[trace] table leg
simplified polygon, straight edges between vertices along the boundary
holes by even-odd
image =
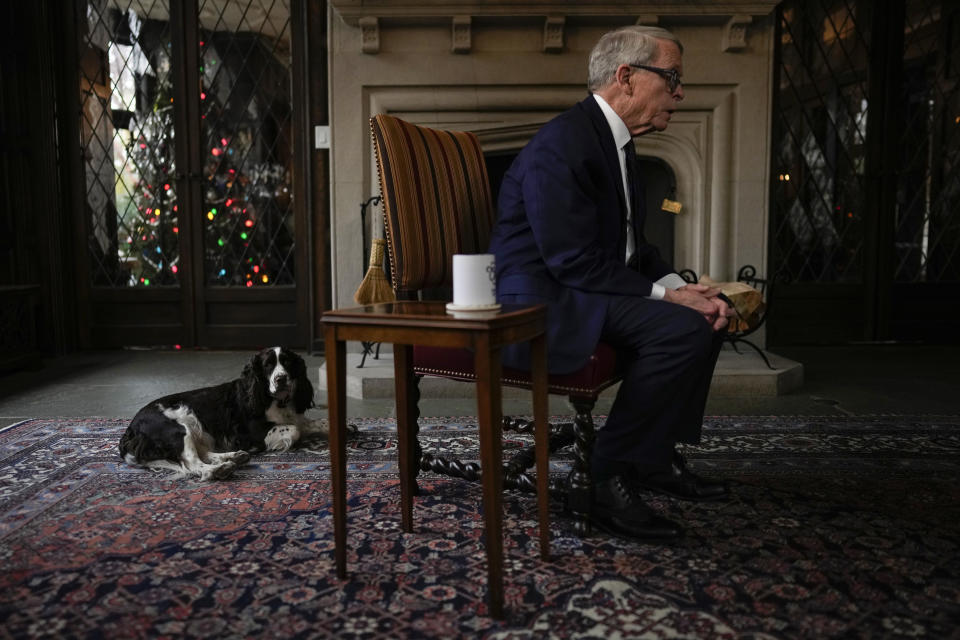
[[[486,547],[488,566],[488,581],[490,612],[491,616],[498,619],[503,618],[503,562],[502,507],[501,502],[502,488],[501,392],[500,385],[501,365],[499,348],[491,348],[488,337],[482,335],[475,344],[475,369],[477,376],[478,415]]]
[[[337,340],[334,327],[325,327],[325,345],[328,387],[328,412],[331,483],[333,498],[333,512],[335,547],[335,562],[338,579],[346,578],[346,409],[345,342]]]
[[[412,487],[415,480],[416,471],[411,463],[411,456],[414,450],[414,433],[411,428],[410,400],[413,384],[412,355],[412,346],[403,344],[393,344],[394,356],[398,449],[401,501],[401,523],[403,532],[413,533],[412,504]]]
[[[550,558],[549,501],[549,444],[546,355],[546,338],[544,333],[531,341],[533,396],[533,405],[535,425],[535,443],[537,478],[537,493],[541,558],[547,562]]]

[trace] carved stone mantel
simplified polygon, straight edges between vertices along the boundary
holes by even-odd
[[[401,19],[408,24],[419,20],[428,21],[451,19],[455,16],[492,17],[506,17],[562,15],[570,18],[579,17],[656,15],[663,17],[680,17],[689,18],[743,15],[750,16],[766,16],[772,12],[779,0],[682,0],[636,3],[612,2],[608,0],[544,0],[538,1],[518,0],[331,0],[331,4],[347,24],[355,27],[362,17],[375,17],[381,19]]]
[[[723,0],[705,1],[678,0],[646,4],[609,2],[605,0],[563,0],[559,1],[497,0],[479,2],[473,0],[331,0],[331,6],[348,26],[361,28],[364,54],[378,54],[380,46],[380,28],[392,22],[406,26],[444,22],[452,25],[451,51],[458,53],[469,53],[471,48],[471,19],[476,18],[544,18],[543,51],[556,53],[563,49],[564,31],[568,20],[604,18],[629,18],[637,24],[656,24],[673,19],[683,20],[685,24],[709,23],[720,19],[724,21],[719,47],[723,52],[737,52],[747,47],[748,28],[754,18],[770,15],[779,0],[753,0],[740,2]]]

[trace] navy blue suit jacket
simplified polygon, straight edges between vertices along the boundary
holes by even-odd
[[[646,241],[642,232],[645,215],[642,195],[633,218],[637,248],[637,269],[628,268],[624,263],[626,206],[617,148],[603,113],[592,95],[546,124],[520,153],[504,177],[500,190],[497,221],[491,236],[490,252],[496,255],[498,300],[508,303],[546,303],[548,307],[548,367],[553,374],[576,370],[588,360],[600,339],[611,296],[650,296],[652,283],[673,270]],[[506,366],[529,368],[528,344],[505,347],[501,356]]]

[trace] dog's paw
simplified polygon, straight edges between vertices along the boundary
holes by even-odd
[[[296,443],[300,436],[299,431],[295,425],[276,425],[267,434],[264,439],[265,448],[269,451],[276,451],[283,452],[287,451]]]
[[[245,464],[250,460],[250,454],[246,451],[239,450],[228,454],[229,456],[228,461],[233,463],[238,466]]]
[[[238,466],[232,462],[224,462],[212,465],[208,465],[200,472],[199,481],[204,481],[224,480],[232,476]]]
[[[203,459],[204,463],[215,466],[227,463],[231,463],[239,467],[249,461],[250,455],[247,451],[241,450],[236,451],[222,452],[208,452]]]
[[[324,418],[319,419],[309,420],[305,419],[301,425],[301,435],[304,437],[321,437],[325,439],[328,438],[329,432],[328,420]]]

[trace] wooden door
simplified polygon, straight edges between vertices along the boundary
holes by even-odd
[[[305,22],[320,3],[243,0],[189,0],[167,3],[133,0],[90,0],[76,4],[81,151],[78,238],[77,284],[81,301],[81,340],[92,347],[149,346],[255,347],[273,344],[307,347],[310,339],[310,201],[309,96],[306,87]]]
[[[960,309],[960,122],[960,41],[956,36],[960,20],[960,8],[953,3],[930,0],[791,0],[778,6],[769,269],[774,278],[767,344],[834,343],[895,340],[940,342],[959,339],[954,324]]]

